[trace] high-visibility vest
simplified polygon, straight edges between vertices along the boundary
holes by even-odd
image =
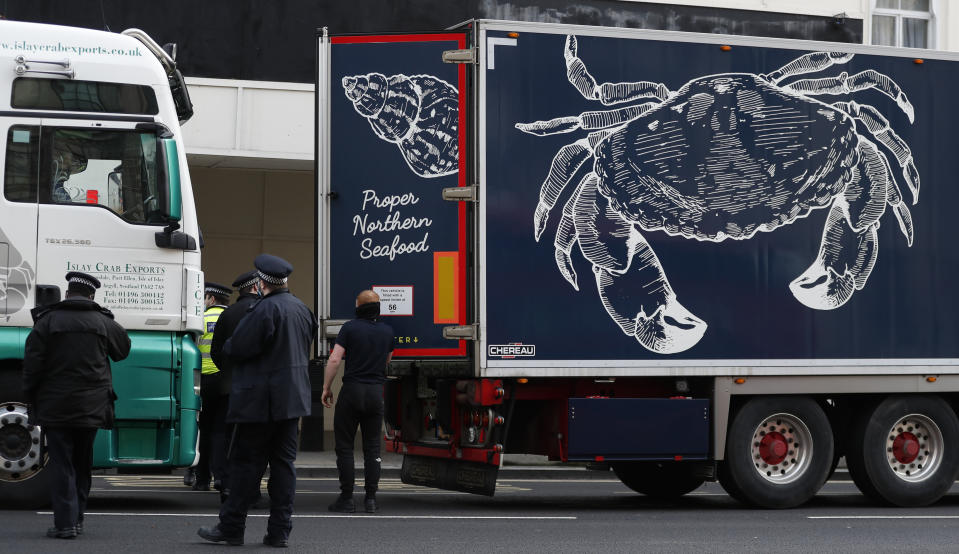
[[[203,375],[217,373],[219,370],[214,363],[210,354],[215,326],[221,313],[225,310],[225,307],[220,305],[214,305],[205,310],[204,315],[204,328],[205,332],[201,337],[199,341],[198,348],[201,353],[202,359],[201,370]]]

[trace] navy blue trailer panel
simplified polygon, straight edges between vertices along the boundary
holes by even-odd
[[[513,35],[492,24],[482,48],[482,204],[484,325],[483,366],[519,368],[746,365],[783,361],[783,365],[852,365],[880,359],[929,364],[953,363],[959,356],[959,289],[951,284],[959,269],[952,207],[959,204],[959,189],[951,185],[959,168],[954,146],[959,66],[945,55],[927,55],[921,64],[901,52],[858,46],[853,53],[828,51],[842,46],[782,42],[760,47],[755,40],[723,46],[715,36],[696,41],[644,37],[641,31],[599,33],[536,32],[518,24]]]

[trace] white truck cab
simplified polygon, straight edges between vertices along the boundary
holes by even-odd
[[[95,297],[129,332],[134,345],[129,358],[113,367],[114,385],[118,395],[116,428],[98,435],[95,458],[96,467],[131,465],[187,466],[195,459],[197,393],[194,384],[200,361],[191,335],[201,331],[203,277],[200,269],[199,230],[180,127],[193,113],[182,77],[171,56],[140,30],[132,29],[121,34],[50,25],[0,21],[0,244],[0,491],[30,502],[42,500],[42,442],[39,429],[25,424],[26,399],[20,392],[20,367],[24,342],[32,324],[31,309],[61,300],[66,272],[76,270],[94,275],[104,284]]]

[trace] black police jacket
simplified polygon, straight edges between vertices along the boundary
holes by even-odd
[[[227,422],[264,422],[291,419],[311,414],[311,390],[308,372],[310,345],[316,334],[317,324],[312,312],[286,289],[278,289],[263,297],[241,321],[223,347],[223,352],[233,361],[231,394]]]
[[[223,347],[226,342],[233,334],[240,321],[258,300],[258,295],[246,293],[240,295],[235,303],[222,312],[219,317],[215,328],[210,351],[211,357],[219,372],[212,374],[210,381],[212,390],[207,390],[208,385],[204,381],[203,388],[204,394],[226,395],[230,394],[232,377],[233,361],[223,351]]]
[[[23,391],[30,405],[31,419],[42,425],[76,427],[111,428],[113,424],[113,402],[116,397],[113,391],[110,360],[119,361],[127,357],[130,351],[131,343],[126,331],[114,320],[111,312],[90,300],[78,298],[69,298],[61,302],[35,312],[35,325],[26,340],[23,367]]]

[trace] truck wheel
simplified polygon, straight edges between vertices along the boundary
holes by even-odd
[[[805,397],[752,398],[738,412],[731,423],[727,438],[726,458],[720,465],[720,480],[722,485],[733,497],[759,507],[770,508],[787,508],[797,506],[811,499],[825,482],[832,464],[834,448],[832,431],[828,419],[822,409],[812,399]]]
[[[907,507],[928,505],[940,499],[951,487],[959,471],[959,420],[954,412],[942,398],[931,396],[898,396],[887,398],[861,416],[854,427],[847,460],[851,477],[864,494],[879,502]]]
[[[35,509],[49,505],[50,499],[50,490],[49,473],[40,467],[41,449],[40,428],[27,424],[27,413],[26,406],[22,401],[19,371],[0,371],[0,453],[0,496],[4,501],[4,507]]]
[[[677,498],[690,492],[701,486],[705,479],[696,475],[695,468],[680,462],[622,462],[611,465],[613,470],[617,477],[629,488],[641,494],[656,498],[665,499]]]

